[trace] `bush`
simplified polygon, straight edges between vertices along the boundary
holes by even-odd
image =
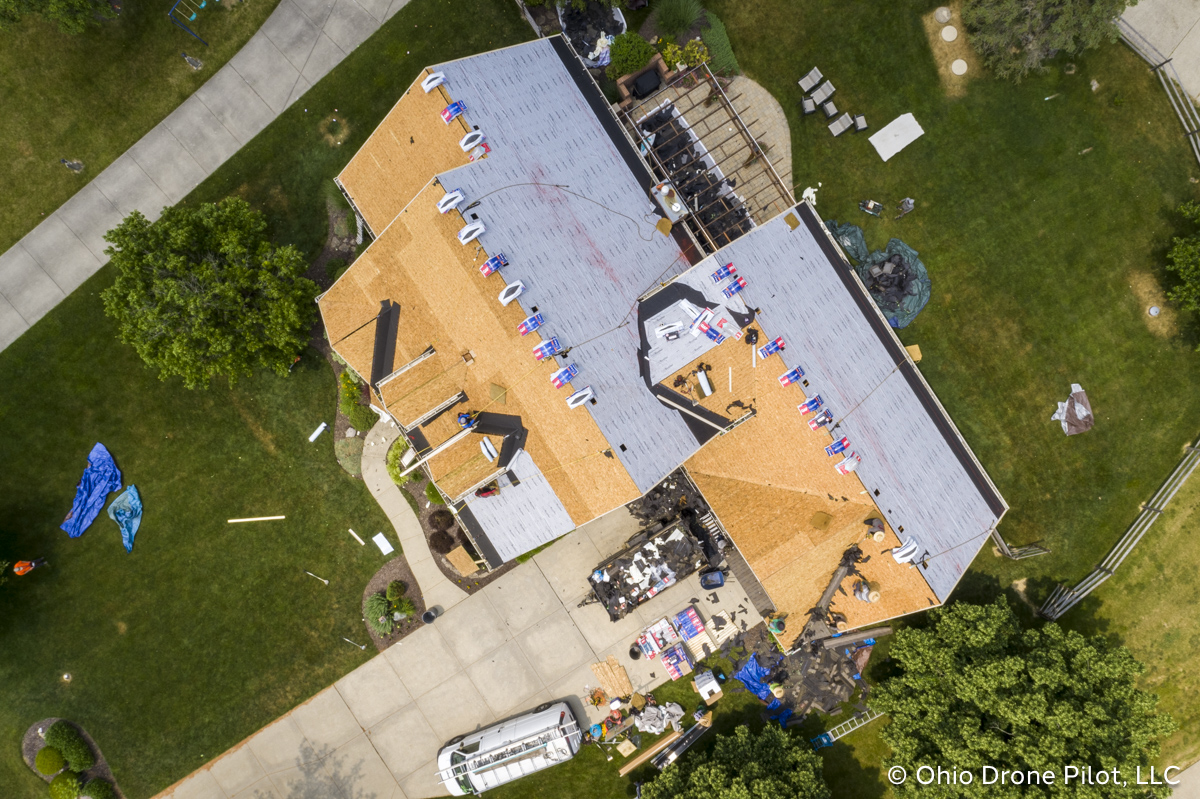
[[[396,580],[389,583],[386,593],[387,600],[391,602],[396,602],[406,594],[408,586],[402,581]]]
[[[700,39],[692,39],[682,48],[673,43],[667,43],[662,50],[663,57],[669,69],[675,69],[681,64],[688,68],[697,66],[707,61],[709,57],[708,49]]]
[[[393,631],[394,626],[388,602],[384,595],[377,593],[367,597],[365,610],[367,622],[375,632],[382,636],[390,635]]]
[[[698,20],[703,10],[699,0],[657,0],[653,10],[654,25],[663,36],[669,39],[676,39],[689,31]]]
[[[740,74],[740,67],[736,58],[724,24],[710,12],[706,12],[708,26],[702,29],[702,39],[710,54],[710,65],[714,72],[730,76]]]
[[[456,545],[455,538],[447,531],[438,530],[432,533],[429,538],[430,548],[439,554],[444,555],[448,554]]]
[[[415,614],[416,610],[413,600],[407,597],[401,597],[396,605],[396,610],[400,613],[410,617]]]
[[[360,384],[349,369],[343,371],[339,378],[339,409],[347,417],[349,424],[357,430],[363,431],[370,430],[378,420],[377,414],[366,405],[361,404],[362,389]]]
[[[35,759],[35,767],[38,772],[44,775],[48,776],[58,773],[65,765],[65,760],[60,752],[55,748],[51,746],[46,746],[37,752]]]
[[[386,467],[390,477],[397,486],[403,485],[420,473],[419,469],[406,476],[402,474],[404,467],[401,462],[402,455],[409,449],[409,443],[402,435],[393,442],[385,458]]]
[[[63,771],[51,781],[49,788],[50,799],[76,799],[80,796],[81,782],[79,775],[71,771]]]
[[[1179,279],[1179,283],[1166,293],[1169,299],[1180,304],[1185,310],[1200,311],[1200,202],[1186,202],[1177,210],[1183,218],[1197,226],[1197,231],[1191,236],[1174,238],[1171,248],[1167,254],[1167,270],[1173,272]]]
[[[614,80],[624,75],[634,73],[640,70],[648,64],[655,54],[655,50],[652,45],[635,32],[627,32],[614,38],[610,51],[611,61],[606,70],[607,77]]]
[[[446,505],[445,500],[434,484],[431,482],[427,484],[424,492],[428,500],[435,505]]]
[[[59,751],[72,771],[85,771],[95,765],[95,757],[90,747],[75,727],[66,721],[60,720],[54,724],[46,731],[45,738],[46,743]]]
[[[431,528],[437,530],[449,530],[454,527],[456,522],[455,517],[448,509],[440,508],[431,514],[428,520]]]
[[[117,795],[115,789],[111,783],[103,779],[97,778],[89,781],[83,788],[82,793],[90,799],[117,799]]]
[[[347,263],[344,259],[334,258],[328,261],[326,265],[326,275],[330,280],[335,281],[345,272],[348,267]]]

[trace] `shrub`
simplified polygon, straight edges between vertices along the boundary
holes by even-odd
[[[45,738],[47,745],[53,747],[59,751],[72,771],[85,771],[93,766],[95,762],[95,757],[90,747],[76,728],[66,721],[60,720],[54,724],[46,731]]]
[[[427,484],[424,492],[428,500],[435,505],[445,505],[445,500],[434,484],[431,482]]]
[[[431,528],[437,530],[450,530],[455,524],[455,517],[448,509],[440,508],[430,515],[429,522]]]
[[[115,789],[111,783],[103,779],[97,778],[89,781],[83,788],[82,793],[90,799],[117,799],[117,795]]]
[[[406,476],[402,474],[404,467],[401,462],[402,455],[409,449],[408,441],[401,435],[391,446],[385,458],[386,467],[390,477],[396,485],[401,486],[421,473],[419,469]]]
[[[624,75],[639,71],[648,64],[655,54],[655,50],[652,45],[636,33],[630,31],[615,37],[610,50],[611,60],[606,70],[607,77],[614,80]]]
[[[326,265],[326,275],[330,280],[335,281],[345,272],[348,267],[347,263],[344,259],[334,258],[328,261]]]
[[[62,770],[65,765],[65,760],[60,752],[55,748],[51,746],[46,746],[37,752],[35,759],[35,766],[38,772],[47,776],[53,775]]]
[[[699,0],[657,0],[653,10],[654,25],[662,35],[670,39],[675,39],[689,31],[698,20],[703,10]]]
[[[408,586],[402,581],[396,580],[389,583],[386,593],[387,600],[391,602],[396,602],[406,594]]]
[[[50,799],[79,799],[81,787],[81,780],[77,773],[70,771],[63,771],[51,781],[49,788]]]
[[[710,12],[706,12],[708,26],[702,29],[702,40],[707,47],[711,58],[710,65],[715,72],[730,76],[740,74],[740,67],[736,58],[724,24]]]
[[[667,43],[662,50],[662,55],[669,69],[676,69],[680,63],[687,67],[695,67],[707,61],[709,57],[708,49],[700,39],[692,39],[682,48],[673,43]]]
[[[429,538],[430,547],[439,554],[444,555],[449,553],[456,545],[455,539],[449,532],[440,530],[432,533]]]
[[[399,601],[396,604],[396,611],[407,616],[413,616],[416,611],[415,605],[412,599],[407,597],[400,597]]]
[[[375,632],[382,636],[390,635],[393,631],[394,626],[387,599],[383,594],[373,594],[367,598],[365,610],[367,622]]]
[[[370,430],[378,420],[378,416],[366,405],[361,404],[362,389],[360,384],[349,369],[343,371],[339,378],[339,409],[347,418],[351,426],[358,430]]]

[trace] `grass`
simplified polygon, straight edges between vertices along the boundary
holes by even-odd
[[[230,59],[261,26],[280,0],[264,0],[211,2],[190,26],[211,45],[207,48],[171,23],[165,14],[170,2],[154,4],[126,3],[119,19],[99,23],[77,37],[60,33],[55,26],[32,17],[0,33],[0,159],[0,181],[8,197],[22,200],[0,204],[0,253],[8,249],[168,115]],[[62,158],[82,160],[87,167],[77,176],[60,164]],[[179,54],[184,51],[203,60],[203,69],[194,72]]]
[[[98,295],[114,278],[107,266],[0,355],[0,413],[5,433],[0,439],[0,521],[5,559],[46,556],[50,566],[0,587],[0,681],[6,688],[0,715],[0,792],[7,796],[43,795],[45,787],[14,754],[28,725],[48,716],[68,716],[97,738],[126,797],[143,799],[169,786],[363,662],[368,656],[339,639],[362,639],[361,591],[383,560],[345,535],[343,528],[386,529],[387,520],[362,485],[339,469],[328,434],[310,445],[306,438],[320,420],[331,421],[336,404],[335,380],[325,361],[311,350],[287,380],[264,374],[229,388],[190,393],[145,371],[102,313]],[[191,203],[239,191],[269,213],[276,236],[317,254],[327,233],[331,179],[424,66],[527,39],[533,34],[510,1],[483,0],[468,7],[440,0],[414,0],[319,84],[193,193]],[[58,531],[93,443],[104,441],[145,501],[146,512],[132,556],[123,551],[115,525],[103,516],[78,540]],[[328,146],[316,126],[334,108],[351,123],[350,137],[342,147]],[[286,513],[285,522],[229,526],[226,518]],[[328,588],[303,573],[307,570],[331,580]]]
[[[96,296],[114,277],[107,266],[0,355],[0,417],[5,420],[0,446],[4,557],[47,557],[49,566],[0,586],[1,681],[7,688],[0,719],[0,785],[13,786],[6,796],[31,795],[40,783],[15,754],[26,727],[47,716],[64,716],[82,724],[101,746],[126,796],[143,798],[163,789],[363,662],[368,656],[339,639],[364,637],[359,606],[363,587],[385,559],[346,536],[343,528],[386,529],[387,521],[364,487],[337,467],[330,434],[310,444],[306,438],[321,420],[331,421],[335,406],[334,378],[326,362],[311,349],[286,380],[267,373],[228,387],[192,392],[156,378],[116,336]],[[78,540],[58,530],[93,443],[103,441],[146,505],[133,554],[124,552],[116,526],[103,513]],[[226,518],[286,514],[281,522],[227,525]],[[331,581],[328,588],[304,573],[306,569]]]

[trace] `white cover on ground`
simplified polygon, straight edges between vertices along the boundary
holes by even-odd
[[[870,141],[885,162],[925,133],[911,112],[906,113],[896,119],[870,137]]]

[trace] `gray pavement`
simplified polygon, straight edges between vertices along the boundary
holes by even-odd
[[[1141,0],[1137,4],[1126,9],[1121,18],[1172,61],[1186,92],[1195,102],[1200,103],[1200,0]]]
[[[256,135],[408,2],[404,0],[283,0],[262,27],[232,59],[183,104],[0,258],[0,351],[8,346],[106,262],[104,234],[135,208],[154,221],[165,207],[176,203]]]
[[[435,623],[421,628],[160,795],[155,799],[415,799],[446,795],[436,779],[435,754],[448,739],[554,699],[568,698],[582,722],[593,723],[605,715],[582,703],[589,687],[598,684],[589,666],[612,653],[625,666],[636,690],[648,690],[666,681],[665,671],[657,661],[630,660],[627,649],[644,626],[687,606],[692,598],[706,597],[695,575],[661,594],[616,624],[598,604],[576,607],[587,591],[586,577],[603,557],[615,551],[638,528],[629,515],[620,509],[582,527],[476,593],[447,608]],[[733,581],[718,591],[718,605],[702,599],[698,608],[705,619],[724,609],[749,627],[761,621],[739,585]]]

